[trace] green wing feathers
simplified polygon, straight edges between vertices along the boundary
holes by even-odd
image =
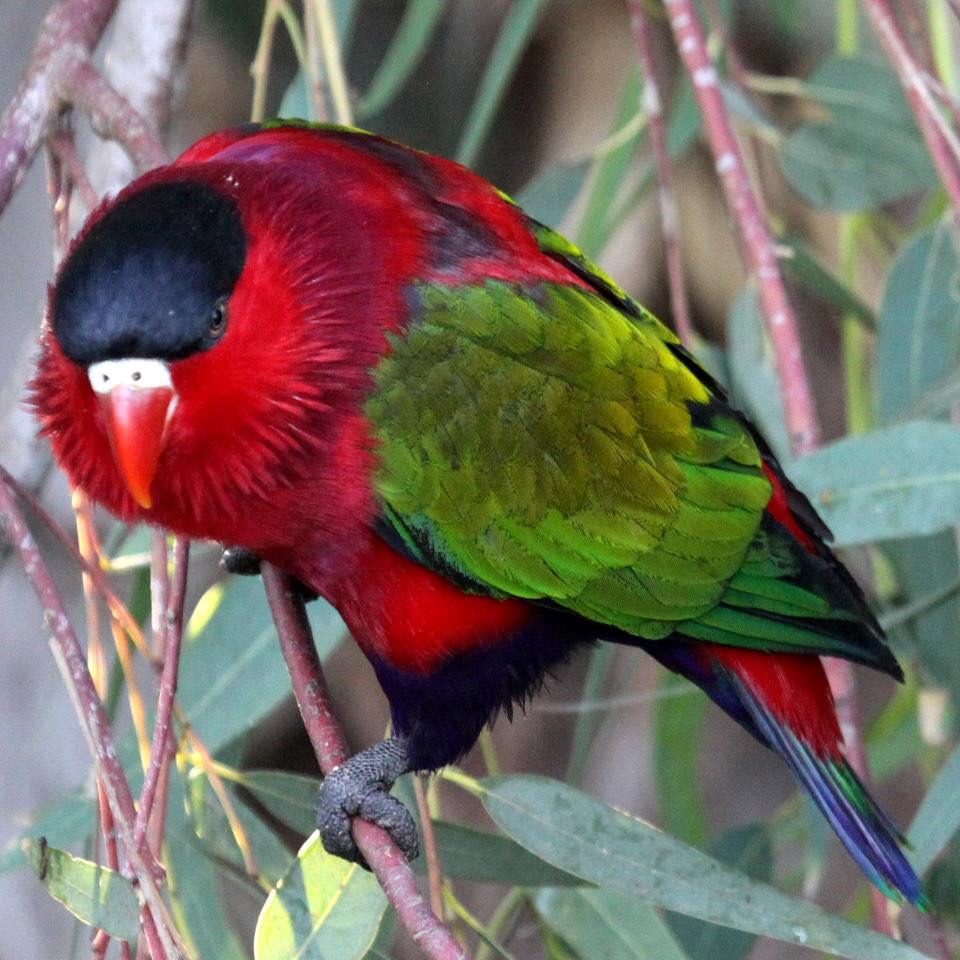
[[[678,347],[675,336],[622,292],[560,236],[537,226],[542,248],[596,288],[551,283],[519,286],[499,281],[456,287],[420,284],[413,293],[414,317],[374,372],[375,388],[366,408],[378,442],[379,466],[376,482],[385,520],[412,555],[476,591],[547,601],[645,641],[677,634],[739,646],[824,652],[869,659],[838,625],[858,618],[857,606],[832,582],[824,562],[809,558],[786,530],[764,518],[772,492],[756,437]]]

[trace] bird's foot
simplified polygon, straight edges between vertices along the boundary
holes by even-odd
[[[317,825],[324,848],[330,853],[368,867],[352,836],[352,818],[356,816],[377,824],[387,831],[408,860],[415,859],[419,851],[418,833],[413,818],[405,806],[388,792],[396,778],[410,769],[405,742],[397,738],[389,738],[350,758],[325,777],[316,800]]]
[[[242,546],[224,547],[219,565],[228,573],[245,576],[255,576],[261,573],[261,564],[260,557],[254,552]],[[310,602],[317,599],[320,594],[301,581],[296,581],[300,594],[305,602]]]

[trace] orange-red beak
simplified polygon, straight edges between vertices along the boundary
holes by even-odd
[[[140,506],[147,509],[152,506],[152,486],[165,438],[166,428],[176,395],[166,366],[157,360],[118,360],[94,364],[89,371],[90,380],[98,396],[116,461],[130,493]]]

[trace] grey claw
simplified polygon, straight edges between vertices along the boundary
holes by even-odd
[[[404,805],[388,793],[396,777],[407,771],[406,746],[394,737],[354,756],[331,772],[322,783],[316,799],[317,824],[323,846],[329,853],[368,868],[365,860],[357,847],[352,834],[352,817],[359,816],[380,826],[387,831],[409,861],[419,853],[418,833],[413,818]]]

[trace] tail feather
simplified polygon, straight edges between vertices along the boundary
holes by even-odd
[[[840,751],[841,738],[832,697],[821,662],[816,657],[792,654],[773,654],[698,642],[660,643],[645,644],[646,649],[669,668],[683,674],[707,692],[713,700],[765,745],[780,755],[829,822],[835,833],[872,883],[893,900],[905,899],[923,911],[930,907],[920,881],[902,850],[903,835],[875,802]]]
[[[872,798],[847,761],[839,754],[832,757],[819,755],[776,717],[747,687],[738,677],[731,681],[739,692],[742,703],[769,746],[783,758],[812,798],[852,857],[875,886],[892,899],[904,898],[924,910],[929,906],[919,879],[900,848],[906,840],[887,815]]]

